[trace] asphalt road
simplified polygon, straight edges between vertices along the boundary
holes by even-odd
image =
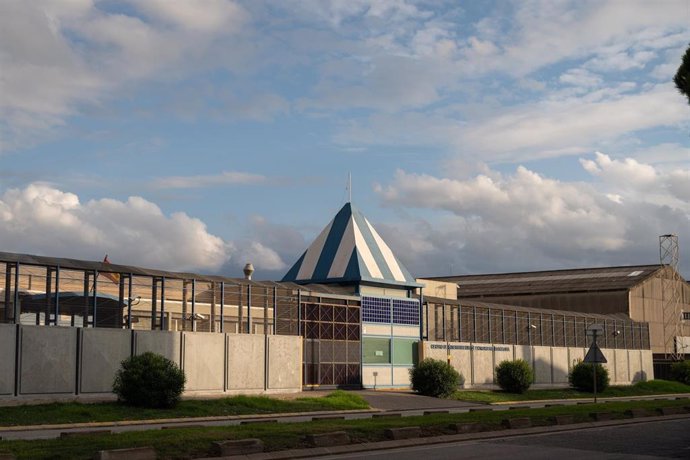
[[[374,459],[418,460],[422,458],[426,460],[455,459],[471,460],[512,459],[545,460],[560,459],[564,460],[583,459],[633,459],[690,458],[690,419],[651,422],[628,425],[596,428],[550,434],[530,435],[483,441],[471,441],[420,447],[320,457],[322,459]]]

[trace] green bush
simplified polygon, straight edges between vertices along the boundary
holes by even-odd
[[[158,408],[171,408],[177,404],[183,391],[186,379],[183,371],[173,362],[158,354],[147,352],[140,355],[133,356],[123,361],[120,368],[116,374],[113,385],[113,392],[118,395],[118,400],[132,406]]]
[[[671,369],[671,376],[672,380],[682,383],[686,385],[690,385],[690,361],[686,360],[678,362],[672,364]]]
[[[519,359],[512,361],[507,360],[501,362],[496,368],[496,379],[499,386],[505,391],[509,393],[516,393],[520,394],[525,392],[529,388],[533,381],[533,371],[525,360]]]
[[[603,392],[609,385],[609,377],[607,369],[600,364],[591,365],[590,363],[578,362],[572,369],[568,377],[571,387],[579,391],[593,393],[594,390],[593,385],[593,366],[596,366],[597,382],[597,392]]]
[[[423,395],[437,397],[447,397],[453,394],[460,385],[464,384],[464,377],[449,364],[443,361],[428,358],[421,361],[410,370],[412,389],[416,392]]]

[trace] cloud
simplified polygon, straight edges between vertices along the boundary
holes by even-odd
[[[595,152],[596,160],[580,159],[580,162],[585,170],[591,174],[598,176],[607,182],[611,182],[618,186],[623,188],[627,187],[644,188],[654,184],[657,180],[657,174],[655,168],[650,165],[641,163],[631,158],[627,158],[623,160],[615,160],[600,152]]]
[[[470,119],[445,113],[440,110],[430,113],[411,112],[393,115],[376,114],[363,121],[344,124],[335,140],[343,144],[400,145],[424,146],[428,145],[444,147],[461,155],[480,157],[487,162],[514,162],[582,153],[589,151],[604,142],[610,142],[630,133],[659,127],[678,125],[690,119],[690,109],[669,85],[661,85],[642,92],[617,94],[609,88],[590,93],[588,97],[550,98],[509,107],[500,107],[481,117]]]
[[[228,261],[234,249],[233,245],[210,233],[203,222],[182,212],[176,212],[166,216],[156,204],[139,197],[131,197],[124,201],[107,198],[82,203],[77,195],[62,191],[46,184],[34,183],[22,189],[8,189],[0,199],[0,245],[4,250],[73,258],[98,259],[108,252],[112,262],[179,271],[196,270],[215,271]]]
[[[680,170],[665,174],[628,159],[614,160],[599,153],[591,163],[583,162],[583,166],[591,168],[600,181],[592,183],[559,181],[519,166],[513,174],[503,174],[493,171],[465,179],[453,179],[398,171],[388,185],[378,185],[376,190],[384,205],[397,208],[406,216],[402,222],[383,224],[381,231],[402,260],[417,275],[440,275],[453,271],[459,273],[507,271],[601,265],[656,263],[658,259],[657,236],[671,232],[679,235],[681,239],[690,241],[690,191],[689,186],[690,170]],[[619,175],[626,172],[647,184],[651,179],[659,190],[652,195],[624,187]]]
[[[0,66],[3,70],[0,104],[0,138],[5,149],[10,150],[49,136],[70,117],[82,113],[85,107],[93,107],[110,100],[120,91],[148,81],[177,79],[206,70],[210,61],[216,66],[231,62],[242,54],[243,45],[238,43],[210,60],[208,55],[221,37],[227,38],[238,34],[248,19],[244,9],[235,2],[226,0],[204,0],[203,4],[195,3],[193,7],[185,2],[131,2],[128,15],[120,11],[109,11],[107,4],[84,1],[60,1],[35,3],[19,1],[0,2]]]
[[[251,173],[232,171],[226,171],[219,174],[207,175],[177,176],[164,177],[155,179],[152,184],[153,188],[164,189],[182,189],[199,188],[224,185],[255,185],[264,183],[268,180],[265,176]]]

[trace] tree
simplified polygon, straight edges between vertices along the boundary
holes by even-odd
[[[682,62],[674,78],[675,84],[680,93],[685,95],[688,99],[688,103],[690,104],[690,45],[686,51],[682,59]]]

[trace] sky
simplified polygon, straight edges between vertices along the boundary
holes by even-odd
[[[347,177],[352,174],[352,200],[378,230],[400,260],[416,277],[659,263],[659,234],[679,235],[682,274],[690,279],[690,106],[671,82],[690,40],[690,0],[608,1],[280,0],[145,0],[4,0],[0,2],[0,251],[99,260],[107,253],[111,262],[163,269],[239,276],[246,261],[254,263],[257,279],[280,279],[348,198]]]

